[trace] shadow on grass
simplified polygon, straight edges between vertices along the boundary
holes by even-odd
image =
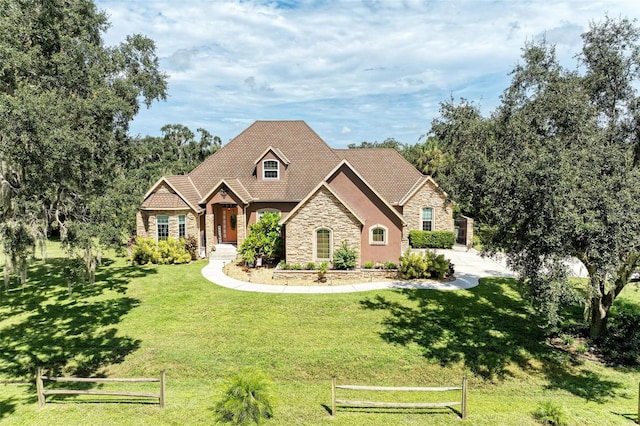
[[[86,377],[98,374],[100,369],[110,364],[122,362],[125,357],[139,347],[140,341],[127,336],[118,335],[117,326],[122,317],[139,304],[138,300],[123,295],[131,279],[153,273],[154,269],[112,265],[99,267],[94,285],[74,285],[73,292],[69,297],[66,279],[63,275],[65,260],[57,258],[35,264],[30,268],[26,288],[12,289],[0,295],[0,377],[32,379],[37,366],[42,366],[48,375],[71,375]]]
[[[620,384],[580,368],[581,361],[565,354],[557,353],[545,343],[545,335],[538,318],[532,310],[529,304],[520,297],[516,289],[516,280],[507,278],[482,279],[478,287],[462,291],[402,290],[395,293],[403,296],[389,298],[381,295],[363,300],[360,304],[366,309],[387,311],[389,315],[382,321],[385,328],[380,336],[387,342],[400,345],[417,344],[422,350],[425,358],[436,360],[443,366],[462,363],[476,375],[486,380],[502,380],[513,375],[512,370],[515,365],[522,370],[546,376],[550,388],[563,389],[588,400],[600,402],[613,395]]]
[[[9,397],[9,398],[2,400],[0,400],[0,421],[3,417],[8,416],[15,412],[16,405],[16,401],[15,397]]]

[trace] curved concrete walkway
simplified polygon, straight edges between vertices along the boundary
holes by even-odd
[[[418,289],[451,290],[467,289],[477,286],[479,278],[491,276],[510,277],[514,276],[512,272],[508,270],[503,261],[481,257],[476,250],[463,247],[455,247],[450,250],[439,250],[435,252],[444,254],[454,264],[456,280],[442,283],[433,282],[395,281],[386,281],[344,285],[306,286],[294,286],[263,284],[246,282],[234,279],[223,273],[222,268],[230,261],[218,260],[213,260],[202,269],[202,275],[208,280],[218,285],[236,290],[253,292],[299,294],[324,293],[347,293],[394,288],[399,289]]]

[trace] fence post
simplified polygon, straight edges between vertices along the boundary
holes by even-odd
[[[44,407],[45,403],[45,399],[43,391],[42,371],[41,367],[37,367],[36,376],[36,383],[38,402],[39,407]]]
[[[461,411],[462,419],[465,420],[467,416],[467,388],[468,384],[467,383],[467,379],[466,374],[463,378],[462,385],[462,392]]]
[[[165,408],[165,370],[163,369],[161,370],[160,383],[160,395],[159,400],[160,408]]]
[[[336,392],[335,387],[336,389],[336,380],[335,375],[332,379],[331,397],[332,401],[331,410],[331,416],[335,416],[336,408],[336,398],[335,394]]]

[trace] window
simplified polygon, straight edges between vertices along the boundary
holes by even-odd
[[[169,235],[169,216],[165,215],[156,215],[157,233],[157,239],[158,241],[167,239]]]
[[[328,229],[318,229],[316,232],[316,256],[315,256],[317,260],[330,260],[331,246],[331,231]]]
[[[263,179],[279,179],[279,162],[275,160],[264,160],[263,163]]]
[[[433,208],[430,208],[426,207],[422,209],[422,230],[425,231],[432,231],[433,229]]]
[[[382,225],[375,225],[370,228],[369,240],[371,245],[387,245],[387,228]]]
[[[184,215],[179,215],[178,218],[178,228],[179,238],[186,238],[186,216]]]

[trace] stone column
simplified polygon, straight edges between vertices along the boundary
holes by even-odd
[[[215,231],[214,224],[214,214],[205,213],[205,229],[206,247],[206,251],[207,257],[217,243],[217,238],[216,240],[214,229]]]

